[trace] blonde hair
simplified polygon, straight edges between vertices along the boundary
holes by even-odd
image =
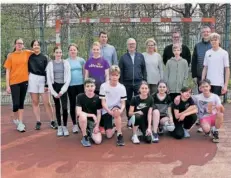
[[[210,40],[214,39],[218,39],[220,42],[220,35],[217,33],[211,33],[210,36]]]
[[[93,46],[97,46],[101,47],[100,43],[97,41],[93,43],[92,47],[93,49]]]
[[[120,69],[118,65],[112,65],[109,70],[109,74],[111,74],[115,72],[118,72],[116,73],[120,74]]]
[[[154,52],[157,52],[157,45],[156,41],[152,38],[148,38],[145,42],[146,47],[147,47],[149,42],[152,42],[154,45]]]
[[[175,49],[180,49],[182,52],[182,45],[179,43],[175,43],[177,44],[173,44],[172,49],[173,52]]]

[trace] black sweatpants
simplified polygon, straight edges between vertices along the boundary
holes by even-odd
[[[84,93],[84,86],[82,85],[75,85],[73,86],[69,86],[68,89],[68,95],[70,103],[70,114],[72,119],[73,125],[76,125],[77,124],[76,119],[76,107],[77,95],[81,93]]]
[[[144,141],[147,143],[151,143],[152,139],[151,141],[151,136],[146,136],[146,131],[148,127],[148,123],[147,116],[138,114],[135,114],[135,122],[134,126],[139,126],[138,128],[140,129],[143,134]]]
[[[56,115],[58,126],[61,126],[62,125],[61,122],[61,115],[60,100],[62,105],[63,119],[63,125],[65,126],[67,126],[68,113],[67,108],[67,92],[66,92],[59,98],[55,98],[53,95],[53,99],[55,104]],[[54,90],[58,93],[59,93],[61,89],[64,84],[54,83],[53,86]]]
[[[193,126],[197,119],[197,115],[195,114],[191,114],[193,115],[186,116],[184,120],[182,121],[178,121],[174,116],[173,120],[175,125],[175,128],[173,132],[172,131],[172,136],[177,139],[181,139],[184,138],[184,129],[189,129]]]
[[[13,104],[13,112],[17,112],[20,109],[24,109],[24,103],[27,90],[28,86],[28,81],[26,81],[21,83],[10,85],[12,98]]]
[[[130,85],[125,84],[124,87],[125,85],[127,95],[126,106],[126,111],[127,117],[129,120],[129,115],[128,115],[130,104],[132,97],[137,95],[139,94],[139,90],[140,84]]]

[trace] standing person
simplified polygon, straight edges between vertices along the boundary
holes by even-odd
[[[205,55],[204,63],[204,67],[202,73],[202,80],[206,79],[205,78],[210,80],[211,82],[211,92],[216,94],[219,96],[226,93],[227,91],[230,74],[229,63],[229,57],[228,52],[223,49],[219,46],[220,42],[220,35],[216,33],[212,33],[210,36],[210,40],[212,47],[212,49],[208,50]]]
[[[98,96],[99,94],[100,85],[106,81],[110,80],[109,79],[109,65],[107,61],[100,55],[100,46],[99,42],[94,42],[92,48],[92,50],[93,56],[88,59],[85,65],[85,79],[90,77],[95,79],[96,81],[96,87],[95,92]]]
[[[40,110],[39,101],[40,95],[41,95],[44,106],[48,116],[50,119],[50,127],[57,130],[57,126],[55,121],[54,120],[52,107],[50,101],[50,95],[47,88],[46,81],[46,67],[48,62],[47,57],[42,54],[40,50],[40,42],[37,40],[33,40],[31,43],[31,48],[33,49],[34,53],[29,58],[28,64],[29,74],[28,90],[27,90],[30,94],[31,95],[33,111],[37,120],[35,128],[36,130],[40,130],[41,125],[40,114]]]
[[[70,70],[70,66],[68,61],[62,59],[62,51],[60,47],[55,47],[53,51],[54,53],[55,60],[49,62],[47,66],[47,80],[48,86],[50,91],[53,96],[53,99],[55,104],[56,116],[58,125],[57,136],[68,136],[69,134],[67,127],[68,112],[67,109],[67,90],[70,83],[71,77]],[[62,124],[61,117],[61,113],[60,100],[62,105],[62,109],[63,127]]]
[[[146,143],[151,143],[152,141],[152,133],[151,128],[152,118],[152,114],[153,100],[152,96],[149,95],[149,87],[147,82],[146,81],[142,81],[140,86],[139,89],[140,94],[136,96],[133,97],[130,104],[129,115],[131,117],[129,121],[132,125],[133,132],[132,141],[135,144],[139,144],[140,142],[139,137],[138,139],[137,132],[138,128],[140,129],[143,135],[144,139]]]
[[[4,66],[6,69],[6,89],[7,93],[11,93],[13,105],[14,118],[13,122],[15,123],[19,132],[25,132],[25,126],[23,122],[24,102],[27,90],[28,84],[28,64],[29,56],[34,52],[27,50],[23,50],[24,46],[23,43],[23,39],[19,38],[14,41],[15,49],[12,53],[8,54],[7,58],[5,62]]]
[[[157,52],[157,45],[155,40],[151,38],[145,42],[146,48],[147,51],[143,53],[143,54],[145,61],[147,73],[147,81],[149,85],[150,90],[150,94],[153,94],[157,92],[157,84],[162,78],[163,80],[163,63],[161,55],[158,53]]]
[[[102,136],[99,130],[99,125],[101,118],[101,102],[99,98],[99,96],[94,93],[95,87],[95,80],[91,78],[87,78],[84,83],[85,91],[85,93],[78,94],[77,99],[77,104],[76,111],[77,109],[77,114],[79,117],[79,125],[81,129],[82,135],[83,136],[81,142],[84,147],[90,147],[91,145],[90,139],[92,139],[93,140],[95,144],[100,144],[102,141]]]
[[[158,86],[158,92],[152,95],[154,103],[153,108],[153,115],[152,119],[153,123],[153,142],[157,143],[159,140],[158,134],[157,132],[159,126],[159,134],[163,134],[163,129],[172,132],[175,128],[175,126],[173,120],[171,108],[172,103],[171,98],[167,93],[167,85],[164,81],[160,81],[157,86]]]
[[[181,44],[181,37],[180,32],[173,32],[172,37],[172,42],[174,43],[167,46],[164,48],[163,57],[163,61],[166,66],[167,62],[167,61],[173,57],[174,57],[174,55],[172,49],[174,44]],[[180,56],[187,61],[189,67],[191,60],[191,54],[189,49],[186,45],[182,44],[181,46],[182,52],[181,50]]]
[[[190,136],[189,132],[190,130],[193,126],[197,119],[197,115],[195,114],[199,111],[198,110],[192,98],[191,97],[191,88],[185,87],[181,88],[180,101],[178,105],[177,105],[174,103],[172,107],[173,111],[173,119],[175,126],[175,128],[172,134],[176,139],[189,138]]]
[[[194,96],[194,100],[197,105],[198,109],[198,115],[202,129],[206,135],[209,135],[211,131],[213,137],[213,142],[218,143],[219,141],[219,134],[218,130],[221,126],[223,122],[224,112],[224,108],[221,103],[219,96],[210,92],[211,87],[210,82],[208,79],[204,79],[206,80],[202,80],[200,86],[202,90],[202,93]]]
[[[204,60],[206,51],[207,51],[212,48],[211,44],[209,40],[211,32],[211,30],[208,26],[204,26],[203,28],[202,26],[201,33],[202,37],[202,41],[198,43],[195,45],[192,57],[192,62],[191,67],[192,77],[194,81],[198,86],[198,90],[199,88],[199,84],[201,80],[202,73]]]
[[[105,128],[107,138],[111,138],[114,134],[115,133],[115,129],[113,127],[113,118],[114,120],[117,132],[117,145],[119,146],[123,146],[125,145],[122,133],[122,114],[125,108],[125,102],[127,98],[125,86],[120,83],[119,84],[120,72],[120,68],[116,65],[112,65],[110,68],[109,72],[110,76],[110,80],[102,84],[100,88],[100,97],[103,109],[102,112],[102,119],[104,123],[104,130]]]
[[[136,51],[136,40],[133,38],[129,38],[127,41],[127,47],[128,51],[121,58],[119,62],[119,66],[121,71],[120,79],[120,83],[124,84],[127,94],[127,99],[126,106],[127,118],[129,118],[129,113],[128,115],[131,100],[134,93],[135,96],[138,95],[139,87],[141,83],[143,80],[147,81],[147,75],[145,62],[144,57],[141,53],[137,52]]]
[[[68,88],[68,95],[70,103],[70,114],[72,119],[73,125],[72,132],[74,133],[78,133],[79,131],[79,130],[76,119],[76,103],[77,95],[81,93],[84,93],[84,84],[83,86],[84,78],[84,70],[85,60],[82,58],[77,56],[78,54],[78,46],[75,44],[73,43],[69,45],[68,49],[69,53],[69,58],[66,60],[69,62],[71,70],[71,78],[70,85]]]
[[[188,73],[188,66],[187,61],[180,56],[181,50],[181,45],[179,44],[175,44],[172,46],[172,50],[175,56],[176,57],[173,57],[169,60],[168,61],[166,65],[166,68],[164,76],[166,82],[169,88],[169,91],[172,101],[174,101],[174,98],[179,94],[182,87],[187,85]]]

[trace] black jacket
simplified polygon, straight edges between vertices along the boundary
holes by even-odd
[[[147,75],[145,62],[144,57],[141,53],[135,52],[134,64],[133,65],[132,59],[129,53],[127,52],[120,58],[119,65],[121,72],[120,79],[120,83],[125,84],[129,84],[133,85],[138,84],[143,80],[147,81]]]
[[[173,51],[172,46],[173,48],[173,44],[166,46],[163,53],[163,61],[166,66],[168,60],[172,57],[174,57]],[[180,55],[182,58],[187,60],[188,64],[189,65],[190,65],[191,59],[191,53],[188,47],[187,46],[182,44],[182,51]]]

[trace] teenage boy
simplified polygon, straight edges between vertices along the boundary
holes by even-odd
[[[125,108],[125,102],[127,98],[126,90],[124,86],[120,82],[119,84],[120,72],[120,68],[116,65],[112,65],[109,70],[109,75],[110,79],[109,81],[102,84],[100,88],[100,94],[101,103],[103,108],[102,113],[102,119],[104,124],[104,128],[106,132],[106,136],[107,138],[111,138],[114,134],[115,133],[115,129],[113,127],[113,119],[114,119],[117,132],[117,145],[119,146],[123,146],[125,145],[122,133],[122,129],[121,116]]]
[[[82,132],[83,137],[81,141],[82,145],[86,147],[90,147],[91,146],[90,137],[94,142],[96,144],[100,144],[102,140],[102,136],[100,132],[99,131],[99,125],[101,117],[101,102],[99,98],[99,96],[94,93],[95,91],[96,86],[95,84],[95,80],[91,78],[87,78],[84,83],[85,93],[82,93],[77,96],[77,115],[79,118],[79,125]]]

